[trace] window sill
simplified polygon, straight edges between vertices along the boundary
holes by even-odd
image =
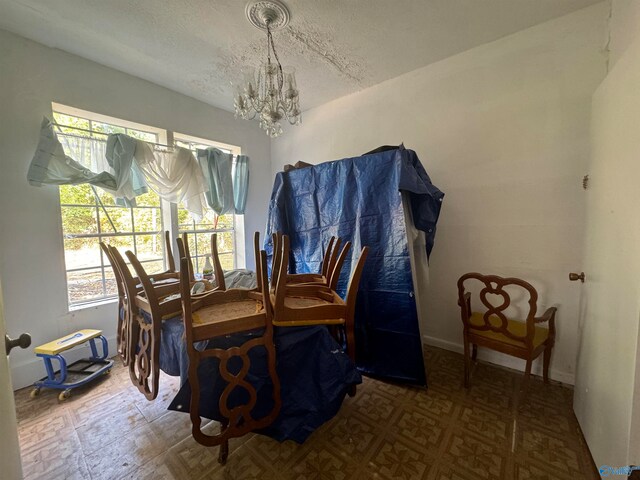
[[[101,306],[111,304],[116,304],[119,298],[115,297],[113,298],[101,299],[96,301],[71,305],[69,305],[68,309],[70,313],[73,312],[77,312],[82,310],[86,310],[92,308],[97,308]]]

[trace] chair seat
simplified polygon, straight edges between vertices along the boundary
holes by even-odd
[[[480,330],[472,329],[470,333],[477,336],[519,347],[524,347],[524,341],[516,340],[508,337],[502,333],[491,330]],[[526,336],[526,323],[521,321],[508,319],[508,323],[507,328],[513,335],[522,337]],[[535,326],[535,331],[533,339],[533,349],[537,348],[547,340],[549,333],[549,329],[539,326]],[[469,321],[471,327],[476,326],[480,327],[485,325],[483,317],[484,313],[473,312]],[[489,322],[495,325],[499,325],[501,321],[499,317],[491,314]]]
[[[314,307],[320,305],[329,305],[333,303],[319,298],[313,297],[285,297],[284,303],[286,308],[301,308]]]
[[[262,304],[251,299],[236,301],[215,305],[210,305],[203,308],[192,314],[193,324],[199,324],[218,323],[232,320],[236,318],[258,314],[262,309]]]

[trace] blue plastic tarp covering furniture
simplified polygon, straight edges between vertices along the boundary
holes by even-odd
[[[437,222],[444,194],[431,181],[415,152],[401,147],[395,149],[278,173],[276,177],[269,208],[265,247],[270,257],[273,249],[270,235],[278,231],[289,235],[291,248],[290,273],[319,272],[324,252],[331,235],[353,242],[353,247],[344,265],[337,292],[344,296],[350,271],[364,245],[370,249],[360,285],[356,310],[356,356],[359,369],[369,375],[422,385],[426,385],[423,355],[415,299],[405,217],[401,192],[406,192],[415,227],[425,232],[427,255],[433,248]]]
[[[342,350],[324,326],[292,328],[275,328],[274,336],[276,348],[277,370],[281,385],[282,408],[279,415],[272,425],[259,432],[279,441],[291,439],[301,444],[318,427],[336,415],[350,386],[361,383],[361,377],[351,360]],[[199,412],[201,416],[218,421],[222,419],[219,410],[219,400],[226,383],[219,375],[217,358],[202,359],[198,371],[201,395]],[[260,418],[269,413],[272,407],[272,385],[267,368],[266,352],[262,346],[249,350],[251,365],[246,379],[256,389],[257,403],[251,413],[254,418]],[[260,330],[216,338],[208,343],[207,348],[227,348],[238,346],[260,334]],[[189,412],[192,387],[186,381],[170,405],[168,409],[184,412]],[[247,391],[236,387],[229,396],[228,405],[232,406],[247,403]],[[183,335],[175,324],[173,329],[163,330],[163,334],[174,336]],[[233,357],[228,364],[232,371],[240,368],[239,357]]]

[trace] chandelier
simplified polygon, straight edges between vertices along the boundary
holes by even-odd
[[[235,117],[251,120],[259,116],[260,126],[270,137],[274,138],[282,134],[282,127],[280,122],[285,119],[292,125],[301,125],[301,112],[299,104],[299,93],[296,85],[295,72],[293,68],[283,68],[278,57],[273,39],[272,32],[286,26],[289,20],[289,12],[286,6],[278,0],[255,1],[247,5],[246,12],[249,21],[256,27],[266,31],[267,41],[267,59],[259,67],[245,72],[243,84],[237,85],[234,96]]]

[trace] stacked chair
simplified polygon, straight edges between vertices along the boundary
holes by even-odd
[[[239,437],[254,430],[267,427],[277,418],[281,405],[279,378],[276,371],[276,356],[273,338],[273,310],[270,304],[266,274],[266,253],[262,251],[259,258],[261,274],[257,281],[261,284],[262,302],[251,297],[249,290],[237,289],[212,292],[193,300],[190,294],[188,260],[185,256],[181,260],[181,296],[189,365],[188,377],[191,388],[190,413],[192,424],[192,434],[195,440],[206,446],[220,445],[219,462],[225,464],[228,454],[228,443],[230,438]],[[219,400],[219,412],[225,418],[220,433],[209,436],[201,430],[200,404],[201,380],[198,375],[198,368],[202,359],[218,358],[220,375],[227,383]],[[273,408],[262,418],[253,418],[252,412],[257,400],[257,391],[245,378],[250,368],[249,350],[259,347],[266,349],[269,376],[272,382]],[[210,348],[200,352],[195,346],[198,342],[209,341],[222,336],[250,331],[261,329],[263,334],[250,339],[239,346],[226,349]],[[242,388],[248,392],[248,401],[241,405],[229,406],[227,402],[234,388]],[[243,363],[240,371],[234,374],[229,369],[229,360],[238,356]]]
[[[288,274],[290,247],[288,236],[277,234],[273,235],[274,251],[271,265],[272,275],[268,280],[266,251],[260,249],[260,240],[257,231],[254,237],[257,283],[256,289],[226,289],[223,271],[219,260],[216,234],[211,236],[211,250],[217,286],[201,294],[192,294],[195,277],[186,234],[177,239],[181,273],[175,273],[167,235],[167,251],[169,259],[169,271],[152,277],[167,282],[179,275],[179,282],[165,283],[153,282],[133,253],[125,252],[138,277],[133,277],[123,258],[115,248],[102,244],[103,250],[111,262],[118,281],[119,310],[125,314],[118,317],[118,350],[129,371],[132,382],[150,400],[157,398],[159,383],[159,356],[162,324],[164,320],[181,315],[184,323],[187,355],[189,359],[188,378],[191,389],[190,414],[193,438],[205,446],[220,446],[218,462],[226,463],[229,439],[269,426],[277,417],[281,408],[280,383],[276,369],[276,353],[274,341],[274,327],[296,327],[316,325],[326,325],[339,343],[346,345],[346,353],[355,362],[354,312],[357,293],[368,251],[364,246],[352,271],[344,300],[336,292],[336,287],[351,244],[332,236],[324,254],[321,270],[318,274]],[[203,388],[198,373],[201,362],[217,358],[220,378],[226,382],[218,403],[222,427],[219,433],[210,436],[201,430],[200,404]],[[266,350],[267,370],[272,383],[272,408],[259,418],[253,418],[258,392],[246,379],[251,361],[249,353],[254,347]],[[217,348],[215,338],[252,332],[241,345],[228,348]],[[246,402],[241,405],[229,403],[235,388],[245,390]],[[239,359],[241,363],[240,369],[229,369],[229,363],[236,365]],[[207,342],[211,347],[201,350],[202,342]]]
[[[125,279],[118,266],[113,252],[119,256],[119,252],[113,247],[108,246],[104,242],[100,242],[101,249],[109,261],[112,267],[116,281],[118,296],[117,327],[117,351],[124,365],[128,366],[130,361],[132,348],[131,344],[132,340],[130,332],[132,322],[131,318],[127,291],[126,290]],[[179,274],[175,269],[175,262],[173,257],[169,232],[165,231],[165,245],[169,268],[164,272],[160,274],[154,275],[154,279],[164,282],[171,282],[172,279],[177,285],[179,279]],[[142,287],[136,279],[134,279],[135,287],[135,291],[142,292]],[[126,273],[130,273],[128,269]]]
[[[295,276],[287,274],[290,250],[288,237],[276,234],[274,238],[274,266],[272,273],[270,299],[274,309],[273,325],[281,327],[293,327],[313,325],[330,325],[340,344],[344,340],[348,356],[355,362],[355,340],[354,317],[356,299],[360,281],[368,253],[368,247],[363,248],[357,263],[351,274],[345,299],[341,298],[335,290],[343,263],[351,243],[346,243],[337,261],[333,262],[333,268],[327,282],[323,281],[316,283],[290,283],[290,279]],[[339,247],[339,240],[331,256],[335,258],[335,253]]]

